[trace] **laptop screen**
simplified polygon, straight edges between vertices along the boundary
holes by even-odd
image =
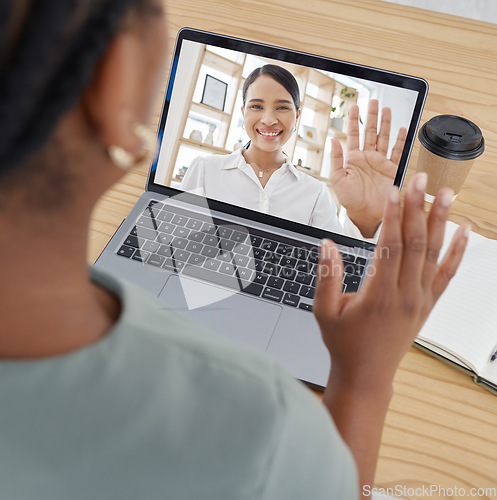
[[[420,79],[328,58],[184,28],[179,34],[164,102],[159,134],[159,149],[151,169],[149,187],[165,187],[180,192],[185,191],[236,206],[283,219],[359,238],[373,237],[362,229],[347,213],[348,203],[355,210],[358,196],[364,199],[377,188],[371,182],[370,172],[360,172],[361,166],[353,163],[354,154],[366,149],[368,114],[371,102],[378,103],[378,121],[374,125],[378,131],[384,115],[383,139],[371,148],[381,152],[390,163],[377,167],[373,158],[367,168],[387,168],[375,178],[401,186],[427,91],[427,83]],[[341,145],[345,160],[351,159],[355,185],[342,179],[347,168],[337,173],[337,165],[344,165],[340,158],[332,160],[332,138]]]

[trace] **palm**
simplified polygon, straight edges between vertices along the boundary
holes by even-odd
[[[379,133],[377,132],[378,116],[378,100],[371,100],[369,108],[365,131],[364,147],[360,150],[359,141],[359,109],[356,105],[350,110],[347,137],[347,155],[344,162],[342,147],[339,142],[334,139],[332,148],[330,181],[341,205],[346,209],[351,218],[355,223],[354,216],[358,220],[366,221],[374,227],[380,223],[383,217],[383,212],[387,190],[392,186],[406,139],[406,129],[401,128],[389,159],[387,156],[390,136],[391,112],[389,108],[383,108]]]
[[[358,150],[353,150],[346,156],[345,165],[341,169],[332,172],[330,180],[341,205],[349,212],[362,212],[379,221],[382,219],[386,193],[393,183],[398,165],[379,152],[371,150],[364,151]]]

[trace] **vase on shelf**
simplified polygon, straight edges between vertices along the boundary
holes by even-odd
[[[202,135],[201,131],[195,129],[194,131],[193,129],[189,136],[189,139],[200,142],[202,142]]]
[[[209,126],[209,130],[205,138],[204,143],[209,145],[213,145],[214,141],[214,133],[216,129],[216,125],[210,124]]]

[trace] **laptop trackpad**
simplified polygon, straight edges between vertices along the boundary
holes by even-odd
[[[281,306],[263,301],[240,293],[236,293],[219,287],[181,276],[173,275],[169,279],[158,297],[196,321],[218,333],[239,341],[260,350],[266,350],[279,318],[282,310]]]

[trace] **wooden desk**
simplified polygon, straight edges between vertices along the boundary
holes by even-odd
[[[497,26],[372,0],[314,0],[306,2],[295,0],[167,0],[168,24],[172,50],[174,37],[179,27],[188,26],[224,33],[420,76],[429,82],[430,90],[422,122],[438,114],[457,114],[468,118],[480,125],[486,140],[486,153],[478,159],[464,187],[453,206],[452,220],[459,223],[470,221],[475,231],[497,239]],[[471,488],[497,488],[497,397],[475,386],[470,378],[413,348],[407,354],[396,377],[395,394],[387,417],[377,474],[377,487],[417,487],[437,485],[443,488],[464,488],[469,498]],[[146,179],[146,166],[132,172],[118,185],[103,197],[94,214],[89,241],[89,261],[94,260],[141,193]],[[473,498],[497,498],[495,490]],[[419,145],[417,143],[410,164],[415,165]],[[453,498],[448,495],[431,494],[428,498]],[[426,493],[403,498],[427,498]],[[157,120],[160,107],[161,97],[157,105]]]

